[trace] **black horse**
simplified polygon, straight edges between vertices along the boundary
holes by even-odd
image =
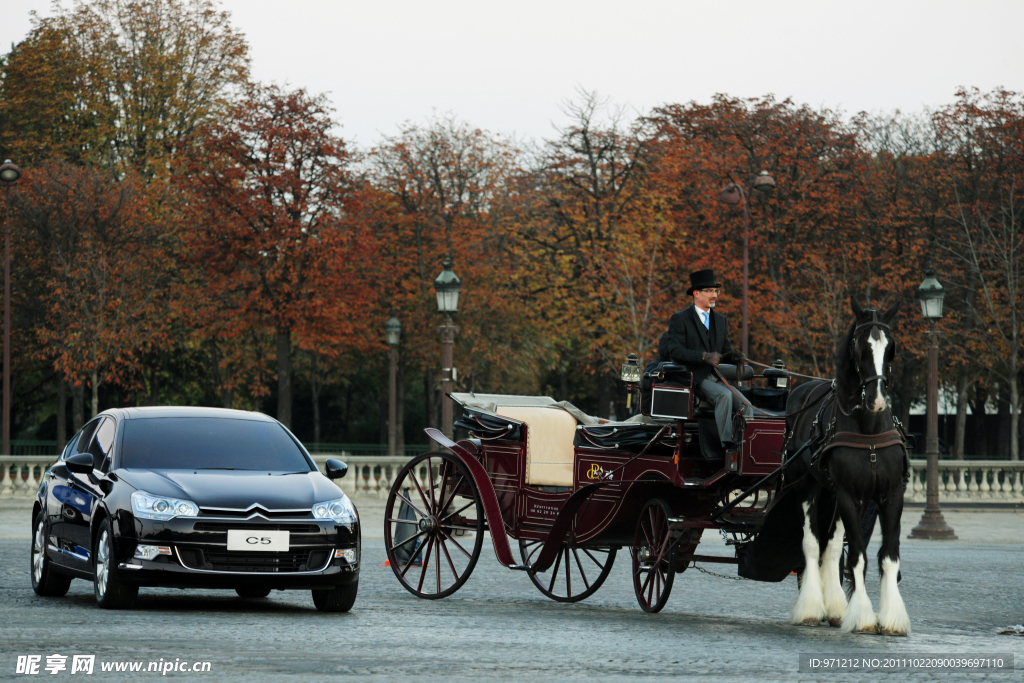
[[[899,533],[906,473],[906,452],[902,427],[892,414],[886,384],[896,344],[890,326],[898,311],[898,304],[880,315],[875,309],[862,310],[855,301],[850,301],[855,318],[838,352],[836,380],[810,382],[795,389],[789,400],[787,458],[795,458],[786,469],[783,494],[788,504],[778,507],[778,519],[785,519],[789,539],[795,541],[793,524],[798,518],[802,527],[802,562],[791,553],[786,560],[800,570],[800,592],[791,614],[793,624],[818,624],[825,620],[845,631],[908,635],[911,625],[896,582],[899,571]],[[861,520],[869,501],[876,501],[882,528],[882,543],[878,556],[881,578],[880,611],[876,616],[865,590],[867,555],[861,532]],[[840,584],[840,566],[844,534],[848,543],[845,595]]]

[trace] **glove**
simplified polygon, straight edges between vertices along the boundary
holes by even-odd
[[[715,352],[705,352],[702,357],[705,362],[711,365],[716,367],[720,364],[722,359],[720,354]]]

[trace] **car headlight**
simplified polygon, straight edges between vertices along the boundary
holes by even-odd
[[[315,504],[312,508],[312,513],[315,519],[330,519],[336,522],[346,524],[356,523],[357,519],[357,515],[354,507],[348,497],[344,495],[340,498]]]
[[[177,517],[197,517],[200,509],[193,501],[156,496],[143,491],[137,491],[132,494],[131,499],[134,516],[139,518],[164,521]]]

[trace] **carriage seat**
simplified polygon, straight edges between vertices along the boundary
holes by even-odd
[[[564,410],[557,408],[510,406],[498,406],[496,410],[498,415],[525,423],[527,428],[525,483],[531,485],[569,487],[573,486],[574,444],[577,422],[575,418]]]

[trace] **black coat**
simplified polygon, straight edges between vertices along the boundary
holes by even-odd
[[[659,345],[659,356],[674,362],[688,365],[693,375],[694,386],[698,386],[711,372],[711,366],[703,361],[702,357],[705,352],[716,352],[722,355],[724,361],[736,360],[736,351],[732,348],[727,332],[727,317],[711,310],[711,330],[707,329],[699,318],[695,307],[691,305],[682,311],[673,314],[670,320],[668,332],[661,338]]]

